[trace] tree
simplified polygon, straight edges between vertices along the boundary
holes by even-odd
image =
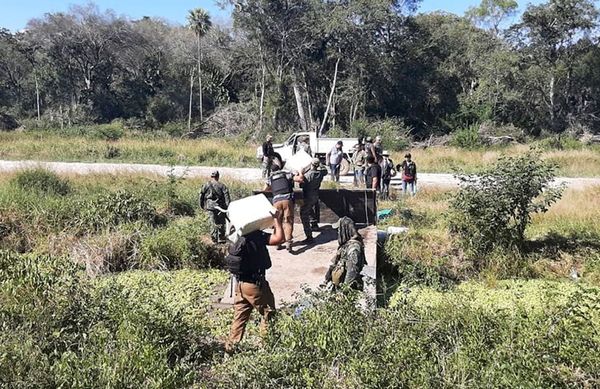
[[[490,28],[497,37],[500,33],[500,26],[506,19],[515,15],[518,8],[518,4],[516,0],[482,0],[479,6],[471,7],[466,11],[466,16],[472,20],[477,24]]]
[[[197,41],[197,65],[199,88],[199,101],[200,121],[203,121],[203,109],[202,74],[201,64],[202,60],[201,39],[203,37],[208,33],[212,25],[209,14],[201,8],[198,8],[193,10],[189,11],[188,18],[188,22],[189,28],[193,30],[196,35]]]
[[[538,127],[546,127],[557,132],[563,131],[569,125],[569,119],[573,113],[571,102],[579,92],[573,89],[573,71],[576,60],[579,55],[577,43],[586,39],[598,24],[598,12],[592,0],[551,0],[547,3],[537,6],[530,5],[522,16],[522,21],[511,28],[512,40],[523,55],[522,66],[527,73],[526,82],[521,86],[528,90],[533,99],[524,102],[531,106],[531,121],[536,123]]]

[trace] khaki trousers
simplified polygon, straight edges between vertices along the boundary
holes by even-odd
[[[260,287],[254,283],[244,282],[240,282],[237,284],[234,302],[234,317],[231,325],[229,337],[225,347],[227,351],[231,351],[235,345],[241,341],[245,331],[246,325],[249,320],[253,308],[257,310],[261,316],[261,334],[265,336],[268,326],[268,322],[275,312],[275,299],[268,282],[266,280],[261,283]]]
[[[274,206],[279,212],[279,218],[282,225],[286,242],[292,242],[293,235],[294,215],[294,202],[290,200],[283,200],[275,203]]]

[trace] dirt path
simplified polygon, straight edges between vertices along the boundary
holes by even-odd
[[[161,165],[120,163],[94,163],[60,162],[16,161],[8,161],[0,160],[0,172],[12,172],[29,168],[42,167],[60,174],[121,174],[125,173],[146,174],[167,175],[171,171],[178,176],[186,173],[186,177],[205,177],[210,175],[211,171],[218,169],[223,177],[244,181],[256,181],[261,180],[261,169],[247,168],[220,168],[200,166],[176,166],[172,167]],[[451,187],[457,185],[457,181],[452,174],[428,173],[419,173],[419,186],[426,186]],[[594,186],[600,186],[600,178],[570,178],[558,177],[556,183],[563,183],[568,187],[574,189],[583,189]],[[352,184],[352,176],[346,176],[341,179],[343,184]],[[400,185],[400,179],[393,179],[392,185]]]

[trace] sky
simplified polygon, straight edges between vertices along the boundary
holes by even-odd
[[[158,16],[175,23],[184,24],[187,11],[194,8],[201,7],[208,10],[215,23],[226,22],[229,16],[229,10],[223,10],[216,6],[214,0],[95,0],[94,2],[101,10],[112,9],[119,15],[124,15],[136,19],[146,16],[156,17]],[[14,32],[22,30],[30,19],[42,16],[47,13],[67,11],[72,4],[81,5],[87,4],[88,0],[0,0],[0,28],[6,28]],[[419,12],[426,12],[441,10],[461,15],[471,6],[479,4],[480,0],[423,0]],[[524,8],[528,3],[540,4],[543,0],[519,0],[520,7]]]

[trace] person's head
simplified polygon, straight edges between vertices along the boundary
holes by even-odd
[[[369,155],[366,160],[368,164],[374,164],[375,162],[375,157],[371,155]]]
[[[366,142],[372,142],[372,137],[368,136],[366,138]]]
[[[358,151],[364,150],[364,145],[363,143],[359,143],[358,145],[357,143],[357,150],[360,150]]]
[[[336,144],[336,148],[338,149],[342,149],[343,145],[343,143],[340,139]]]
[[[311,167],[314,169],[318,168],[320,166],[320,162],[319,158],[313,158],[312,160]]]
[[[348,242],[349,240],[354,239],[362,241],[362,237],[356,228],[354,221],[348,217],[343,217],[338,220],[338,222],[334,223],[333,228],[337,229],[338,233],[338,244],[341,246]]]
[[[382,154],[382,157],[385,159],[389,159],[389,153],[385,152]]]
[[[275,164],[272,164],[271,168],[271,172],[275,172],[281,170],[281,167],[277,164],[273,163]]]
[[[270,133],[268,136],[267,134],[266,140],[267,142],[271,142],[272,140],[272,136]]]
[[[379,143],[383,140],[382,139],[381,136],[376,136],[375,141]]]
[[[215,180],[219,180],[220,175],[219,171],[215,170],[211,172],[211,178]]]
[[[406,153],[405,155],[405,159],[409,161],[411,160],[411,155],[410,153]]]

